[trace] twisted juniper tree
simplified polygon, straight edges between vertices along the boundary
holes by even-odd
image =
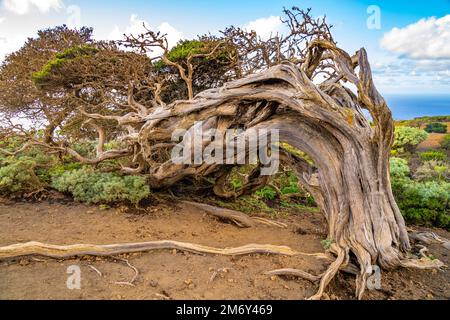
[[[50,91],[63,88],[73,89],[76,112],[90,123],[98,133],[97,157],[92,159],[82,157],[65,144],[52,139],[53,143],[36,142],[42,146],[72,155],[79,161],[92,164],[113,158],[126,158],[128,163],[121,168],[124,173],[145,175],[152,188],[170,187],[189,177],[213,176],[215,180],[214,193],[226,198],[232,195],[225,184],[233,166],[237,166],[237,154],[233,165],[216,163],[188,164],[173,163],[170,153],[175,145],[171,134],[178,129],[190,130],[198,122],[206,130],[213,128],[224,135],[227,129],[242,129],[241,136],[249,142],[251,129],[279,129],[281,146],[281,161],[293,168],[301,184],[313,195],[328,223],[328,237],[332,242],[329,250],[337,258],[321,276],[320,290],[313,298],[320,298],[325,288],[338,271],[353,261],[359,266],[356,294],[361,299],[375,264],[387,270],[398,266],[425,268],[439,266],[439,262],[425,259],[415,259],[409,253],[411,248],[404,220],[392,194],[389,172],[389,155],[393,140],[394,127],[391,112],[374,84],[366,50],[362,49],[351,55],[339,48],[333,39],[325,19],[313,19],[307,10],[285,10],[288,35],[277,34],[263,40],[254,32],[232,27],[225,30],[220,38],[213,38],[203,51],[187,53],[184,62],[171,60],[165,36],[151,31],[137,36],[129,36],[122,44],[146,53],[151,52],[156,48],[163,52],[159,57],[160,67],[142,72],[128,70],[126,76],[106,75],[93,79],[91,75],[96,70],[108,71],[108,64],[114,63],[118,57],[111,57],[111,53],[102,56],[97,52],[88,57],[97,61],[102,67],[79,68],[80,59],[60,65],[40,80],[41,88]],[[210,63],[212,57],[219,55],[218,50],[225,50],[228,63],[222,74],[231,80],[219,87],[213,87],[194,95],[196,66]],[[161,95],[163,84],[180,75],[188,87],[188,100],[165,101]],[[269,180],[261,174],[259,166],[248,177],[238,194],[263,186]],[[109,134],[104,130],[105,125],[115,128],[114,137],[120,137],[123,147],[119,150],[103,150]],[[304,152],[313,160],[314,165],[282,148],[283,142]],[[200,142],[204,151],[213,141],[206,139]],[[161,70],[161,63],[173,69],[165,75]],[[372,123],[366,117],[367,112],[371,115]],[[127,65],[121,65],[122,71]]]

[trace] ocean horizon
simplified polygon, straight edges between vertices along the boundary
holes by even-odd
[[[437,116],[450,115],[450,94],[385,94],[383,95],[386,100],[389,107],[392,111],[395,120],[408,120],[419,117],[428,116]]]

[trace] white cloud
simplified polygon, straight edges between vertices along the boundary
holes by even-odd
[[[119,27],[116,25],[113,30],[108,36],[108,40],[115,40],[122,39],[124,34],[129,34],[138,35],[145,32],[145,28],[143,26],[144,22],[147,27],[148,23],[144,20],[140,20],[136,14],[132,14],[130,18],[129,24],[125,29],[121,31]]]
[[[27,37],[22,35],[17,35],[8,37],[4,37],[0,35],[0,64],[8,53],[9,54],[21,48],[21,47],[27,39]]]
[[[173,47],[174,46],[182,39],[183,39],[183,34],[182,32],[177,30],[167,22],[163,22],[160,26],[157,27],[158,31],[159,31],[163,34],[167,34],[167,38],[169,47]]]
[[[274,35],[278,33],[282,33],[282,32],[285,27],[281,20],[279,16],[269,16],[271,17],[260,18],[253,21],[248,22],[247,24],[243,26],[243,29],[249,32],[254,30],[262,39],[266,39],[270,38],[271,34]]]
[[[116,40],[123,39],[123,35],[131,35],[129,34],[138,35],[146,32],[144,25],[149,28],[150,24],[145,20],[140,19],[136,14],[132,14],[130,18],[129,24],[122,30],[116,25],[107,38],[109,40]],[[150,27],[150,29],[161,32],[163,34],[167,34],[167,37],[169,48],[171,48],[177,44],[183,37],[183,33],[175,28],[167,22],[164,22],[155,29]],[[160,54],[159,50],[155,50],[155,52],[150,56],[156,56]]]
[[[35,6],[41,13],[46,13],[52,9],[57,10],[63,7],[63,0],[3,0],[3,5],[5,9],[19,15],[23,15],[28,13]]]
[[[440,18],[432,17],[420,20],[403,28],[394,28],[385,34],[381,41],[381,46],[385,49],[413,59],[450,59],[450,14]]]
[[[5,18],[4,17],[0,17],[0,25],[4,20],[5,22]]]

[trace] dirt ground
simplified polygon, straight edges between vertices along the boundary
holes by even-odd
[[[298,268],[317,275],[326,269],[324,262],[313,257],[290,257],[259,255],[232,257],[202,255],[166,250],[120,256],[140,271],[133,287],[115,283],[131,280],[135,273],[122,259],[84,257],[68,260],[57,260],[39,257],[28,257],[0,262],[0,299],[220,299],[304,299],[314,294],[318,286],[305,280],[266,276],[265,271],[281,268]],[[189,206],[161,205],[148,207],[144,210],[125,210],[118,208],[103,210],[97,207],[70,203],[45,203],[0,203],[0,245],[37,241],[53,244],[69,244],[82,243],[103,244],[165,240],[174,240],[218,247],[234,247],[252,243],[261,244],[286,245],[303,252],[324,252],[320,243],[326,236],[325,222],[319,213],[293,212],[290,216],[276,219],[289,225],[287,229],[262,225],[244,230],[216,220]],[[382,273],[382,291],[367,291],[365,299],[450,299],[450,273],[448,269],[441,271],[425,271],[401,269]],[[341,274],[329,286],[325,298],[336,299],[354,299],[355,285],[353,276]],[[66,284],[68,277],[67,268],[73,265],[79,266],[81,271],[81,289],[69,290]],[[432,254],[448,265],[450,261],[449,252],[441,246],[435,245],[429,247]],[[438,231],[443,237],[450,238],[450,233],[443,231]]]

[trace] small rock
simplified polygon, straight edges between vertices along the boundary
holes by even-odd
[[[19,263],[19,265],[24,266],[25,266],[29,265],[29,261],[26,259],[21,259]]]
[[[158,286],[158,282],[155,280],[151,280],[150,283],[149,283],[151,287],[157,287]]]
[[[173,255],[176,255],[177,253],[177,249],[173,249],[172,252]]]
[[[191,285],[193,283],[192,279],[188,279],[183,282],[187,285]]]
[[[274,281],[278,278],[276,276],[272,276],[269,278],[273,281]]]

